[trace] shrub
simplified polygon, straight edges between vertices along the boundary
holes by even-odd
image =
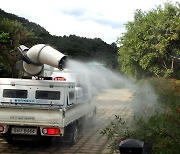
[[[146,119],[141,116],[136,115],[134,119],[135,123],[131,127],[127,127],[127,123],[124,122],[120,116],[116,115],[114,120],[109,127],[102,130],[100,134],[106,135],[112,142],[110,145],[112,150],[111,151],[112,153],[117,150],[118,150],[118,146],[121,140],[132,138],[142,140],[145,144],[144,149],[144,153],[171,154],[176,154],[180,153],[180,124],[180,81],[169,79],[162,79],[152,78],[145,81],[140,82],[148,82],[152,85],[159,96],[160,103],[164,105],[169,110],[162,110],[165,112],[157,112],[153,115]]]

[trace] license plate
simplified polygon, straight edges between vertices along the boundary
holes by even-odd
[[[26,128],[16,127],[12,127],[11,132],[13,134],[17,134],[30,135],[37,135],[37,128]]]

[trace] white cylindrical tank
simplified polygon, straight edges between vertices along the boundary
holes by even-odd
[[[55,49],[51,47],[48,45],[43,44],[39,44],[32,47],[28,50],[26,55],[30,60],[30,64],[24,61],[23,63],[23,67],[26,73],[30,75],[39,75],[43,70],[43,64],[46,64],[50,66],[62,69],[64,62],[66,58],[66,56]]]

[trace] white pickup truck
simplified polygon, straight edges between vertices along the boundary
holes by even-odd
[[[77,143],[78,131],[79,127],[83,120],[90,120],[88,121],[92,126],[95,122],[96,108],[95,102],[92,96],[88,92],[88,88],[79,86],[76,81],[68,77],[72,75],[71,73],[55,73],[54,77],[31,77],[19,79],[9,78],[1,78],[0,81],[0,133],[6,138],[9,143],[15,140],[27,140],[43,136],[48,138],[50,137],[59,136],[61,137],[68,136],[69,142],[73,143]]]

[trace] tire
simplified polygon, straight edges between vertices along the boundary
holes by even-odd
[[[13,140],[13,136],[11,134],[7,133],[4,135],[4,137],[9,144],[14,144],[16,142]]]
[[[65,135],[63,139],[63,140],[67,142],[71,145],[73,145],[77,143],[78,135],[79,131],[77,122],[74,122],[72,123],[66,127],[65,131]]]
[[[71,129],[72,137],[70,143],[71,144],[73,145],[77,143],[78,138],[78,134],[79,132],[77,122],[73,123],[71,127],[73,127]]]

